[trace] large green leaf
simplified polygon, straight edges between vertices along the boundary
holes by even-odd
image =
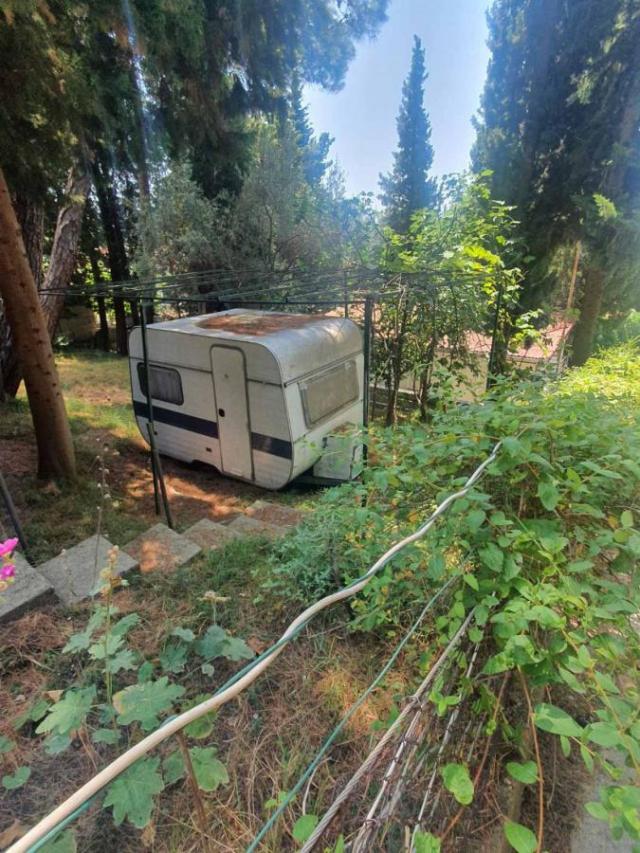
[[[207,660],[222,656],[227,636],[227,632],[220,626],[214,624],[209,627],[203,636],[197,641],[196,646],[198,653]]]
[[[43,745],[46,753],[49,755],[54,755],[59,754],[66,750],[71,745],[72,741],[71,737],[67,734],[62,735],[54,733],[46,738]]]
[[[537,846],[537,841],[536,837],[532,831],[520,824],[510,821],[506,821],[504,828],[505,835],[510,845],[519,853],[535,853]]]
[[[480,509],[470,510],[466,518],[468,528],[472,533],[476,533],[480,528],[486,519],[486,513]]]
[[[193,747],[189,749],[189,754],[198,786],[204,791],[215,791],[219,786],[230,782],[226,767],[216,756],[216,747]],[[163,772],[165,783],[169,785],[184,777],[185,773],[184,759],[180,750],[176,749],[163,760]]]
[[[589,740],[603,747],[608,748],[616,746],[621,743],[622,737],[615,725],[605,722],[594,722],[588,726],[587,731]]]
[[[229,660],[235,662],[242,660],[249,660],[255,657],[255,653],[242,639],[234,637],[228,636],[225,645],[223,656]]]
[[[428,832],[419,831],[415,833],[413,841],[413,850],[417,853],[440,853],[441,849],[441,843],[440,839]]]
[[[35,730],[38,734],[53,732],[59,735],[64,735],[77,729],[84,724],[89,713],[96,696],[96,689],[95,686],[74,690],[67,690],[62,699],[50,707],[47,715]]]
[[[0,734],[0,754],[6,753],[11,751],[16,745],[16,743],[5,736]]]
[[[87,628],[84,631],[76,633],[70,636],[68,641],[61,651],[64,653],[76,653],[88,649],[91,643],[93,632]]]
[[[254,658],[255,654],[244,641],[228,634],[221,626],[214,624],[209,627],[203,637],[197,642],[196,647],[199,654],[207,660],[211,660],[217,657],[224,657],[232,661]]]
[[[467,768],[465,765],[454,763],[449,763],[442,768],[441,773],[445,787],[451,792],[456,800],[463,805],[467,805],[472,802],[474,793],[474,787]]]
[[[126,770],[108,786],[103,806],[113,806],[114,823],[118,826],[126,819],[136,827],[143,828],[149,823],[153,806],[153,797],[164,789],[162,777],[158,770],[160,759],[156,757],[148,757],[140,760]]]
[[[538,485],[537,494],[543,506],[549,511],[553,511],[559,503],[560,498],[560,494],[554,483],[550,481],[541,481]]]
[[[113,704],[118,714],[118,724],[125,725],[135,722],[139,722],[144,730],[149,730],[158,726],[160,715],[170,710],[174,701],[184,694],[185,690],[181,685],[168,684],[168,678],[164,676],[154,681],[148,681],[141,684],[132,685],[115,694],[113,698]]]
[[[97,744],[105,744],[112,745],[116,743],[120,740],[121,732],[114,729],[100,728],[93,732],[92,737],[93,742]]]
[[[184,732],[188,737],[196,739],[202,739],[209,736],[213,729],[217,715],[217,711],[211,711],[201,716],[185,727]],[[198,694],[185,705],[181,710],[187,710],[194,707],[209,698],[209,694]]]
[[[487,546],[479,551],[479,555],[483,563],[491,570],[497,574],[502,569],[504,557],[502,550],[494,543],[489,543]]]
[[[123,636],[116,634],[109,634],[97,641],[89,647],[88,652],[91,658],[100,661],[112,656],[119,650],[123,643]]]
[[[213,747],[192,747],[189,752],[198,785],[203,791],[214,791],[222,784],[227,784],[229,780],[228,772],[225,766],[216,756],[216,749]]]
[[[140,623],[140,616],[135,612],[126,615],[110,627],[110,634],[124,637],[130,629]]]
[[[528,761],[523,763],[513,762],[507,762],[506,767],[507,771],[512,778],[524,784],[531,784],[537,781],[538,776],[537,769],[537,765],[532,761]]]
[[[178,673],[183,671],[185,667],[188,654],[188,647],[181,642],[175,642],[167,645],[159,657],[160,663],[164,672],[171,673]]]
[[[193,631],[189,629],[182,627],[177,627],[172,630],[171,635],[177,638],[186,643],[190,643],[194,641],[195,635]]]
[[[21,766],[12,774],[7,774],[2,777],[2,785],[8,790],[14,790],[19,788],[27,782],[31,774],[31,768],[27,766]]]
[[[94,610],[84,630],[84,631],[73,634],[63,649],[63,653],[73,653],[83,651],[89,648],[94,633],[106,623],[109,612],[112,616],[118,613],[118,608],[114,606],[98,605]]]
[[[569,714],[554,705],[542,703],[536,706],[534,717],[536,726],[540,729],[558,735],[579,737],[582,733],[582,729]]]
[[[37,722],[43,718],[49,709],[50,704],[47,700],[42,698],[36,701],[35,704],[14,719],[13,724],[14,729],[18,730],[24,726],[29,721]]]
[[[176,749],[163,759],[163,775],[165,783],[167,786],[172,784],[184,777],[185,773],[184,759],[180,750]]]
[[[136,653],[130,649],[122,649],[106,661],[105,669],[110,673],[114,674],[122,670],[130,671],[136,669],[138,659]]]
[[[311,814],[306,814],[298,818],[293,827],[292,832],[293,837],[298,843],[302,844],[308,839],[319,822],[319,816]]]

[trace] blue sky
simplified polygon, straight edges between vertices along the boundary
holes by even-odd
[[[414,32],[421,38],[426,49],[426,62],[429,75],[425,90],[425,105],[430,115],[435,153],[433,171],[437,176],[466,168],[474,134],[470,119],[478,108],[488,60],[485,12],[490,0],[391,0],[388,19],[375,40],[363,42],[357,46],[357,54],[348,71],[344,88],[338,93],[327,93],[311,86],[306,91],[310,117],[317,133],[326,131],[336,138],[332,150],[345,174],[347,192],[377,191],[379,173],[390,169],[397,141],[396,120],[401,97],[402,83],[408,72]]]

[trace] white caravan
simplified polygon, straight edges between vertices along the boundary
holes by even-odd
[[[279,489],[312,466],[314,476],[338,480],[351,479],[358,471],[361,446],[359,439],[363,408],[363,339],[357,324],[345,318],[237,309],[152,324],[147,327],[148,358],[156,444],[158,452],[187,462],[198,461],[209,463],[225,474],[270,489]],[[129,357],[134,412],[143,437],[148,441],[148,413],[141,327],[135,327],[129,336]]]

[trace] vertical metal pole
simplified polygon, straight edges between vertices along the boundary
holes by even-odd
[[[372,330],[373,320],[374,298],[371,294],[367,294],[365,299],[364,316],[364,340],[363,344],[364,368],[363,407],[363,426],[365,435],[368,435],[369,419],[369,391],[371,371],[372,351]],[[366,464],[368,456],[368,447],[366,441],[363,445],[363,463]]]
[[[344,307],[344,317],[347,318],[349,317],[349,302],[348,281],[347,272],[345,269],[343,272],[343,285]]]
[[[153,450],[154,442],[154,426],[150,387],[150,378],[146,321],[144,309],[141,312],[141,334],[143,354],[143,360],[145,380],[145,393],[147,404],[147,426],[154,494],[154,502],[156,515],[160,513],[158,484]]]
[[[149,439],[154,490],[154,495],[156,514],[160,513],[159,498],[159,491],[162,499],[165,517],[168,526],[173,530],[173,524],[159,455],[155,443],[155,428],[151,395],[147,331],[145,311],[146,305],[142,303],[140,312],[141,324],[141,332],[143,351],[147,406],[148,433]]]
[[[499,328],[499,321],[502,304],[504,283],[504,279],[501,277],[496,299],[496,305],[491,345],[488,363],[486,390],[489,390],[495,383],[495,376],[494,376],[497,345],[497,339]]]
[[[152,440],[152,453],[154,458],[157,481],[159,485],[165,517],[167,525],[170,529],[174,529],[174,525],[170,508],[163,472],[160,455],[155,445],[155,437]]]
[[[8,514],[10,518],[18,539],[22,548],[25,558],[29,559],[28,550],[25,536],[17,515],[16,509],[2,473],[0,471],[0,491]]]

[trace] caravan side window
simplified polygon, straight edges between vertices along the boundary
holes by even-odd
[[[177,370],[170,368],[160,367],[149,365],[149,373],[152,399],[177,405],[183,405],[184,399],[181,378]],[[146,375],[143,363],[138,363],[137,367],[139,384],[143,394],[147,395]]]
[[[300,384],[305,421],[310,428],[359,398],[359,385],[355,360],[350,360]]]

